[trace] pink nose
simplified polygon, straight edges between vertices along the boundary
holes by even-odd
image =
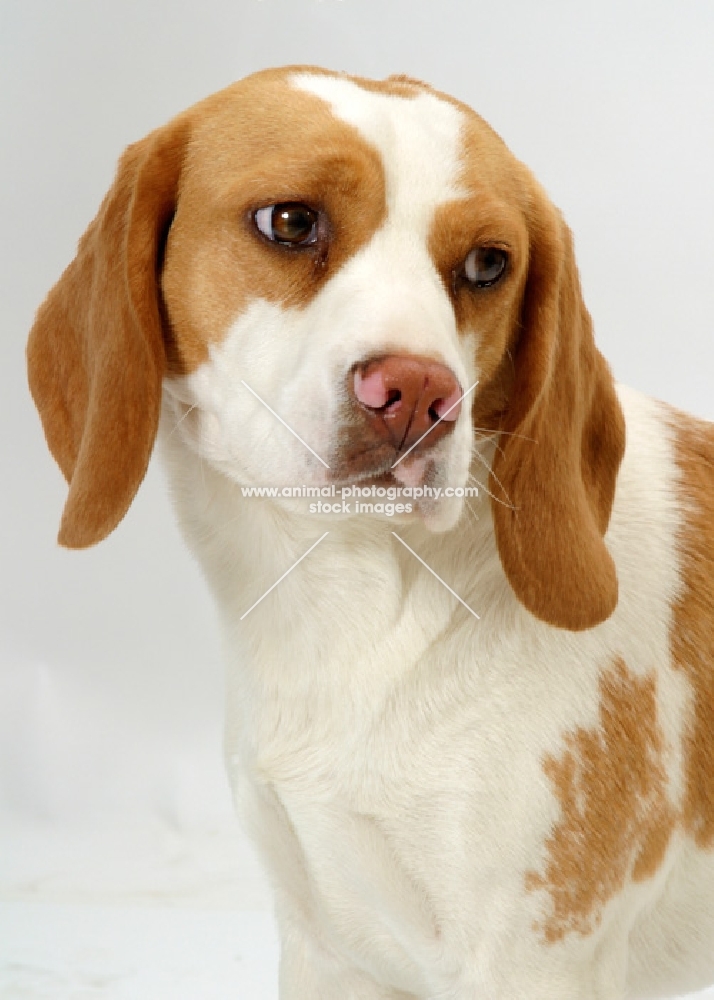
[[[430,447],[452,429],[461,409],[462,390],[453,372],[447,367],[432,360],[409,355],[391,355],[357,367],[354,373],[354,395],[368,415],[374,430],[381,436],[387,435],[397,450],[408,449],[429,431],[424,447]]]

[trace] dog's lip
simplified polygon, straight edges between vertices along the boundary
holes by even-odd
[[[375,471],[346,478],[335,483],[336,488],[358,487],[369,488],[373,487],[396,488],[402,492],[407,488],[422,487],[428,484],[428,476],[424,473],[417,482],[407,482],[395,475],[393,469],[380,472]]]
[[[440,463],[435,455],[429,442],[419,443],[404,453],[380,441],[361,450],[352,450],[346,454],[339,451],[330,471],[330,480],[337,486],[356,485],[365,481],[382,480],[387,477],[390,485],[406,486],[425,485],[427,476],[423,474],[419,476],[419,482],[410,480],[409,470],[423,463],[424,468]]]
[[[397,489],[397,495],[409,496],[411,490],[433,485],[440,462],[428,452],[419,454],[415,450],[413,454],[408,453],[395,462],[393,456],[386,462],[377,462],[367,468],[358,470],[336,469],[337,474],[332,482],[336,489],[352,487],[357,488],[382,488]]]
[[[370,472],[346,478],[343,480],[338,481],[334,484],[337,489],[357,486],[362,487],[395,487],[400,485],[389,470],[385,472]]]

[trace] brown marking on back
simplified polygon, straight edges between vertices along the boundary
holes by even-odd
[[[547,859],[544,873],[527,872],[526,887],[529,891],[545,889],[551,896],[551,912],[537,928],[549,944],[562,940],[568,933],[590,934],[599,921],[603,907],[631,879],[639,882],[652,876],[661,864],[675,824],[676,813],[667,796],[667,774],[663,761],[664,739],[657,717],[656,676],[637,677],[620,657],[600,678],[600,725],[593,729],[578,728],[565,736],[565,749],[560,756],[548,756],[543,766],[561,806],[561,816],[547,840]]]
[[[675,456],[681,475],[678,491],[685,521],[677,542],[683,588],[675,603],[670,641],[672,659],[675,667],[683,671],[690,682],[693,694],[692,715],[684,739],[685,761],[685,791],[682,820],[685,828],[700,848],[714,849],[714,425],[672,409],[671,422],[675,435]]]

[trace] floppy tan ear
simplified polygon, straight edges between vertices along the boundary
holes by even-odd
[[[72,548],[87,547],[105,538],[123,518],[146,472],[157,429],[165,358],[158,288],[158,272],[163,244],[173,214],[185,140],[185,122],[178,120],[128,148],[119,163],[116,179],[80,243],[77,254],[39,310],[27,346],[28,374],[31,391],[42,420],[47,442],[70,487],[60,526],[59,543]]]
[[[609,522],[618,471],[625,446],[625,426],[610,370],[594,343],[590,318],[583,303],[569,230],[544,194],[537,188],[530,223],[530,259],[522,312],[522,326],[514,354],[515,376],[506,417],[493,466],[490,487],[492,494],[503,502],[492,501],[497,545],[504,570],[518,598],[537,617],[553,625],[573,630],[591,628],[606,619],[617,605],[618,585],[615,567],[602,538]]]

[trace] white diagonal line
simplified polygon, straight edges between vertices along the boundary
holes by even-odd
[[[302,560],[306,558],[327,535],[330,531],[326,531],[303,555],[299,557],[295,563],[257,600],[240,618],[241,621],[281,582],[297,567]]]
[[[275,416],[278,421],[282,424],[327,468],[331,468],[277,413],[243,380],[241,380],[242,384]]]
[[[398,459],[391,467],[393,469],[445,418],[452,410],[462,402],[465,397],[471,393],[479,383],[478,379],[452,406],[448,408],[442,416],[402,455]]]
[[[448,584],[440,577],[435,572],[401,537],[392,531],[394,536],[447,590],[479,621],[481,617],[473,611],[471,607],[462,600]]]

